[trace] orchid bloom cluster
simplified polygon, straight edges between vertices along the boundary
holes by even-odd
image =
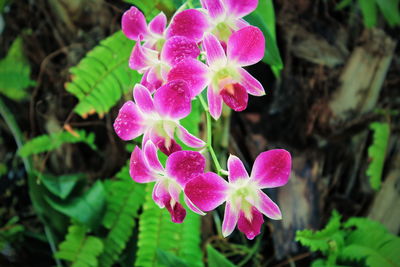
[[[250,239],[259,234],[263,221],[263,214],[272,219],[281,219],[281,213],[279,208],[261,189],[282,186],[288,181],[291,168],[291,156],[286,150],[276,149],[261,153],[256,159],[250,177],[239,157],[231,155],[227,163],[228,171],[205,172],[206,158],[198,151],[184,151],[178,142],[203,152],[207,149],[213,153],[212,146],[190,133],[180,124],[180,120],[188,116],[191,111],[191,101],[198,97],[207,111],[216,121],[221,115],[223,104],[236,111],[241,111],[247,108],[248,94],[260,96],[265,94],[262,85],[243,68],[258,62],[264,57],[265,40],[261,30],[248,24],[243,17],[253,11],[258,4],[258,0],[201,0],[202,8],[179,11],[173,16],[168,27],[166,17],[162,12],[147,24],[145,17],[136,7],[132,7],[122,15],[122,30],[126,37],[136,41],[129,60],[130,68],[143,74],[140,84],[136,84],[133,91],[133,101],[126,102],[122,107],[114,123],[115,132],[122,140],[131,140],[143,135],[141,148],[137,146],[132,153],[130,161],[130,174],[134,181],[141,183],[155,182],[152,194],[155,203],[161,208],[166,208],[171,215],[171,220],[176,223],[182,223],[186,215],[186,210],[181,201],[181,192],[186,206],[194,212],[203,215],[226,202],[222,231],[225,237],[231,234],[236,227]],[[158,160],[158,150],[168,156],[165,167]],[[201,93],[207,88],[208,107],[202,99]],[[228,175],[228,182],[217,174]],[[218,169],[219,163],[214,161]]]

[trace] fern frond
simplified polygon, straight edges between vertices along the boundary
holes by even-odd
[[[103,249],[103,245],[102,241],[98,238],[93,236],[87,235],[87,228],[83,226],[75,225],[71,225],[68,230],[65,241],[62,242],[59,247],[59,251],[55,255],[55,257],[61,259],[66,260],[72,262],[72,267],[94,267],[98,266],[98,257]]]
[[[94,133],[87,134],[84,130],[76,130],[72,133],[66,131],[62,131],[57,133],[53,133],[49,135],[43,135],[36,137],[29,141],[24,144],[18,152],[21,157],[27,157],[31,155],[54,150],[60,147],[66,143],[76,143],[81,142],[85,143],[89,146],[94,150],[98,149],[94,143],[95,139]]]
[[[381,185],[382,175],[386,153],[387,148],[389,140],[390,130],[389,124],[387,123],[373,122],[375,123],[371,123],[370,127],[373,131],[373,142],[368,149],[368,155],[371,160],[366,173],[370,178],[370,183],[372,188],[378,191]]]
[[[23,53],[22,39],[19,36],[12,44],[8,52],[6,57],[0,61],[0,92],[6,96],[14,100],[21,100],[27,96],[26,88],[35,84],[35,82],[30,79],[30,67]]]
[[[132,41],[125,37],[123,33],[120,31],[104,40],[84,57],[77,66],[70,69],[72,75],[72,81],[66,84],[66,90],[76,96],[80,101],[74,109],[75,112],[84,118],[93,113],[97,113],[101,116],[117,103],[123,94],[131,90],[134,84],[140,81],[141,75],[129,68],[128,63],[129,57],[134,44]]]

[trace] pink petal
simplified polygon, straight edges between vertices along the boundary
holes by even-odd
[[[189,133],[183,126],[179,125],[178,128],[177,134],[180,140],[186,145],[190,147],[197,148],[199,148],[205,146],[205,142],[202,140]]]
[[[229,182],[232,183],[238,180],[239,179],[247,179],[250,177],[249,176],[241,160],[237,157],[233,155],[230,155],[227,162],[229,175],[228,178],[229,178]]]
[[[230,235],[233,231],[235,228],[238,221],[239,215],[238,209],[232,207],[232,203],[228,202],[226,204],[223,222],[222,225],[222,233],[224,237],[226,237]]]
[[[281,149],[274,149],[276,150],[271,150],[261,153],[256,159],[254,163],[251,175],[251,179],[255,180],[261,188],[270,188],[282,186],[286,184],[289,178],[290,173],[291,169],[291,156],[289,152],[285,150]]]
[[[145,159],[144,155],[142,151],[137,145],[131,155],[130,162],[130,175],[134,181],[135,181],[139,183],[146,183],[151,182],[156,180],[153,173],[147,163]]]
[[[239,72],[241,76],[240,84],[246,89],[247,93],[252,94],[250,95],[260,96],[265,95],[265,92],[263,87],[260,82],[251,75],[244,69],[243,68],[239,68]]]
[[[241,29],[250,25],[248,22],[243,19],[240,19],[236,20],[236,25],[237,29]]]
[[[137,42],[134,47],[130,56],[129,61],[129,67],[134,70],[143,71],[147,68],[151,67],[157,59],[158,55],[158,52],[149,48],[144,47],[139,43],[141,42]]]
[[[149,138],[156,146],[161,151],[167,156],[175,152],[183,150],[179,144],[177,144],[175,140],[168,137],[169,140],[167,140],[167,137],[159,135],[159,134],[152,132],[153,133],[149,134]]]
[[[281,211],[280,210],[276,203],[275,203],[264,193],[263,193],[260,189],[258,193],[259,197],[259,201],[254,202],[255,207],[266,216],[272,219],[276,220],[280,220],[282,217]]]
[[[182,223],[186,215],[186,211],[180,203],[175,201],[171,196],[171,195],[167,186],[164,182],[160,181],[158,182],[157,182],[153,190],[152,196],[154,201],[155,201],[160,208],[164,207],[168,210],[171,215],[171,220],[175,223]]]
[[[133,94],[135,102],[141,111],[145,113],[150,113],[154,111],[154,107],[153,100],[149,91],[147,88],[140,84],[136,84],[134,88],[134,90]]]
[[[149,92],[152,93],[158,89],[162,84],[162,81],[157,79],[158,80],[154,80],[149,77],[149,74],[151,69],[148,69],[143,75],[142,79],[140,83],[141,84],[145,87],[148,88]]]
[[[222,112],[222,106],[223,100],[220,94],[214,91],[213,87],[210,85],[208,86],[207,95],[209,108],[211,116],[216,120],[219,118]]]
[[[133,6],[123,14],[122,19],[122,30],[123,32],[129,39],[138,41],[140,35],[146,35],[147,31],[147,26],[145,18],[142,12],[135,7]]]
[[[224,102],[235,111],[242,111],[246,109],[248,101],[248,94],[245,88],[241,85],[237,83],[232,83],[234,84],[227,84],[220,92],[220,94]]]
[[[218,17],[224,14],[225,10],[225,9],[222,2],[219,0],[202,0],[201,3],[203,8],[207,9],[210,15],[213,19]]]
[[[248,239],[250,240],[254,239],[254,237],[260,234],[261,227],[264,221],[262,214],[256,209],[257,208],[252,207],[251,212],[251,219],[247,218],[246,217],[244,212],[240,210],[240,213],[238,221],[238,229],[245,234]]]
[[[186,58],[192,58],[196,59],[200,53],[200,49],[198,48],[197,44],[194,40],[181,36],[173,36],[166,41],[163,47],[161,57],[163,61],[165,60],[170,66],[174,66],[181,61]]]
[[[167,21],[167,19],[164,13],[162,12],[160,12],[157,16],[153,18],[151,22],[149,23],[149,27],[150,31],[156,34],[162,35],[166,27]]]
[[[187,206],[194,212],[198,214],[203,216],[204,215],[206,214],[202,211],[192,203],[192,202],[184,193],[184,200]]]
[[[230,37],[228,41],[227,49],[227,53],[228,59],[234,61],[238,63],[242,66],[246,66],[254,64],[258,62],[263,58],[265,49],[265,40],[263,34],[259,28],[252,26],[248,26],[237,31],[233,33]]]
[[[192,99],[198,95],[206,86],[208,82],[207,76],[208,70],[207,66],[199,61],[195,59],[188,58],[181,61],[174,66],[170,71],[168,75],[168,81],[177,80],[183,80],[187,82],[188,86],[191,91],[191,97]]]
[[[258,0],[225,0],[226,8],[231,16],[234,16],[238,18],[242,17],[250,13],[256,9],[258,4]]]
[[[145,144],[144,148],[144,152],[147,162],[150,167],[151,168],[158,171],[162,171],[163,169],[163,168],[158,158],[157,152],[157,148],[156,147],[151,141],[147,141]]]
[[[216,174],[211,172],[199,175],[188,181],[185,186],[184,191],[186,195],[191,201],[195,206],[204,211],[209,211],[214,209],[220,205],[226,200],[227,194],[229,187],[228,183],[222,178]]]
[[[113,126],[115,131],[120,138],[124,140],[130,140],[135,138],[143,134],[144,128],[144,121],[143,116],[137,107],[132,101],[128,101],[122,106],[116,119]]]
[[[188,86],[186,82],[182,80],[175,80],[169,82],[161,87],[155,92],[154,99],[154,104],[157,111],[162,117],[168,117],[174,119],[180,119],[186,117],[190,113],[191,109],[191,97],[190,92]]]
[[[180,198],[180,196],[181,188],[177,185],[174,183],[169,183],[168,190],[171,196],[174,201],[179,202]]]
[[[177,223],[181,223],[183,222],[185,217],[186,217],[186,211],[180,203],[174,201],[173,205],[170,201],[170,204],[165,206],[171,215],[171,218],[172,222]]]
[[[209,26],[206,16],[201,12],[197,10],[193,9],[189,9],[180,12],[174,16],[167,31],[167,38],[174,36],[183,36],[198,42],[202,39],[204,33]]]
[[[203,43],[204,48],[206,52],[207,58],[207,62],[210,66],[216,64],[214,65],[224,66],[226,63],[227,59],[224,50],[219,41],[214,35],[210,33],[206,33],[204,36]]]
[[[196,151],[180,151],[170,154],[166,162],[166,171],[169,177],[174,178],[183,188],[187,182],[195,176],[199,174],[204,172],[205,164],[205,159],[203,155]]]

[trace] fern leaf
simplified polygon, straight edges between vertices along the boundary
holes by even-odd
[[[383,123],[375,122],[371,123],[370,127],[373,131],[373,141],[372,145],[368,149],[368,155],[371,160],[366,173],[370,178],[370,183],[372,188],[378,191],[381,185],[382,173],[384,165],[385,157],[388,144],[390,132],[390,128],[388,123]]]
[[[18,152],[21,157],[27,157],[31,155],[54,150],[60,147],[66,143],[76,143],[81,142],[85,143],[89,146],[94,150],[98,149],[94,143],[95,139],[94,133],[87,134],[84,130],[77,130],[72,133],[65,131],[60,132],[47,135],[43,135],[36,137],[29,141],[24,144]]]
[[[22,39],[19,37],[15,39],[10,48],[7,55],[4,59],[0,60],[0,92],[6,96],[14,100],[21,100],[27,96],[26,88],[35,84],[35,82],[30,79],[30,67],[23,53]]]
[[[98,266],[98,261],[97,257],[99,256],[103,249],[103,245],[102,241],[98,238],[93,236],[87,235],[87,228],[82,226],[77,225],[73,225],[68,228],[68,233],[65,240],[59,245],[59,251],[55,255],[56,258],[67,260],[72,262],[72,267],[94,267]]]
[[[77,66],[70,69],[72,76],[72,81],[66,84],[66,90],[74,95],[78,98],[79,102],[74,109],[75,112],[85,119],[89,114],[97,113],[102,116],[107,112],[116,104],[123,94],[131,90],[134,84],[140,81],[141,75],[134,71],[128,68],[128,63],[129,57],[134,43],[123,35],[124,34],[120,31],[104,40],[84,57]]]

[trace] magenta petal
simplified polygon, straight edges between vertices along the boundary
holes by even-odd
[[[141,42],[137,42],[134,47],[130,56],[129,61],[129,67],[134,70],[142,71],[147,68],[152,66],[154,62],[155,61],[156,61],[158,56],[158,52],[149,48],[144,47],[139,43]]]
[[[195,41],[182,36],[173,36],[166,41],[163,48],[161,56],[162,60],[167,62],[171,66],[175,65],[181,61],[186,58],[196,58],[200,54],[200,50],[197,45]]]
[[[250,177],[249,176],[241,160],[237,157],[233,155],[230,155],[227,162],[229,175],[228,178],[229,178],[229,182],[232,183],[238,180],[239,179],[247,179]]]
[[[202,3],[203,8],[207,9],[209,13],[212,18],[216,18],[224,14],[225,9],[222,2],[219,0],[201,0],[201,5]]]
[[[242,111],[246,109],[248,101],[248,94],[245,88],[241,85],[237,83],[233,83],[235,84],[228,84],[220,91],[220,95],[221,95],[224,102],[235,111]]]
[[[154,106],[152,98],[150,93],[148,89],[142,85],[140,84],[136,84],[134,88],[134,90],[133,94],[135,102],[141,111],[146,113],[150,113],[154,111]]]
[[[150,31],[157,34],[162,35],[165,29],[167,23],[167,19],[164,13],[162,12],[160,12],[157,16],[153,18],[151,22],[149,23],[149,27]]]
[[[203,44],[207,58],[207,62],[210,66],[214,64],[217,65],[225,65],[227,60],[226,57],[224,50],[220,42],[213,34],[207,33],[204,35]]]
[[[168,75],[168,81],[177,80],[183,80],[187,82],[191,93],[191,98],[193,98],[200,94],[202,90],[206,87],[208,81],[207,77],[208,69],[206,65],[199,61],[195,59],[189,58],[185,58],[187,59],[181,61],[174,66],[170,71]]]
[[[185,186],[184,191],[186,195],[192,202],[195,206],[204,211],[209,211],[214,209],[220,205],[225,201],[227,196],[227,192],[229,188],[229,184],[222,178],[216,174],[211,172],[199,175],[187,182]]]
[[[246,66],[254,64],[261,60],[263,58],[265,49],[265,40],[263,34],[259,28],[252,26],[248,26],[237,31],[233,33],[230,37],[228,41],[227,49],[227,53],[228,59],[234,61],[238,63],[242,66]]]
[[[186,217],[186,211],[180,203],[173,201],[175,202],[170,202],[169,205],[166,205],[167,210],[168,210],[171,215],[171,218],[172,222],[177,223],[181,223],[183,222],[185,217]]]
[[[197,10],[193,9],[189,9],[180,12],[174,16],[167,31],[167,38],[174,36],[183,36],[198,42],[202,39],[204,33],[209,26],[206,16],[201,12]]]
[[[191,109],[191,97],[190,92],[188,86],[186,82],[182,80],[175,80],[169,82],[161,87],[155,92],[154,99],[154,104],[157,111],[161,116],[176,119],[180,119],[186,117],[190,113]]]
[[[169,177],[174,178],[183,188],[187,182],[195,176],[199,174],[204,172],[205,164],[205,159],[203,155],[196,151],[179,151],[171,154],[168,158],[166,162],[166,171]]]
[[[206,214],[202,211],[192,203],[192,202],[184,193],[184,200],[187,206],[194,212],[200,215],[204,215]]]
[[[153,189],[152,196],[152,197],[155,202],[160,208],[164,208],[167,204],[168,205],[171,199],[171,197],[168,191],[167,185],[162,181],[157,181]]]
[[[239,71],[241,78],[240,84],[246,89],[247,93],[248,93],[255,96],[260,96],[265,95],[265,91],[263,87],[260,82],[247,72],[245,69],[241,68],[240,67]]]
[[[134,181],[138,182],[139,183],[146,183],[151,182],[156,180],[153,174],[146,161],[143,153],[140,148],[136,146],[134,150],[131,155],[130,162],[130,175]]]
[[[214,91],[213,87],[210,84],[207,91],[207,94],[209,109],[211,116],[216,120],[219,118],[222,112],[222,106],[223,100],[220,94]]]
[[[224,237],[226,237],[230,235],[233,231],[235,228],[238,221],[239,215],[238,209],[231,206],[233,205],[229,202],[226,203],[226,204],[223,222],[222,225],[222,233]]]
[[[242,17],[250,13],[256,9],[258,4],[258,0],[225,0],[226,9],[228,10],[231,15],[238,17]]]
[[[237,29],[241,29],[250,25],[248,22],[243,19],[240,19],[236,20],[236,25]]]
[[[260,234],[261,227],[264,221],[262,214],[255,208],[253,206],[251,209],[251,219],[247,218],[242,210],[240,213],[238,223],[238,229],[245,234],[248,239],[250,240],[254,239],[254,237]]]
[[[282,215],[280,210],[276,203],[275,203],[264,193],[263,193],[260,189],[258,193],[259,197],[259,201],[258,201],[254,203],[257,209],[261,212],[266,216],[272,219],[276,220],[280,220],[282,217]]]
[[[255,180],[261,188],[270,188],[282,186],[286,184],[289,178],[290,173],[291,169],[291,156],[289,152],[283,149],[274,149],[276,150],[271,150],[261,153],[256,159],[254,163],[251,175],[251,179]]]
[[[147,26],[145,18],[142,12],[135,7],[133,6],[123,14],[122,19],[122,30],[125,35],[130,39],[138,41],[140,35],[146,35],[147,31]]]
[[[181,146],[179,144],[178,145],[174,139],[171,139],[167,140],[167,138],[154,133],[149,134],[149,138],[156,146],[161,151],[167,156],[175,152],[180,151],[182,150]]]
[[[116,119],[113,125],[115,131],[120,138],[124,140],[130,140],[135,138],[143,134],[144,128],[143,123],[144,123],[143,119],[143,115],[142,115],[137,107],[132,101],[128,101],[122,106]]]
[[[152,93],[160,87],[161,87],[162,83],[163,82],[157,79],[157,80],[150,79],[152,78],[149,74],[151,70],[152,69],[148,69],[143,75],[142,79],[140,83],[141,84],[148,89],[150,93]]]
[[[186,145],[190,147],[197,148],[199,148],[205,146],[205,142],[202,140],[189,133],[183,126],[179,126],[178,129],[177,134],[180,140]]]
[[[162,171],[163,169],[163,168],[158,158],[156,146],[150,141],[148,141],[147,143],[146,141],[144,148],[144,152],[147,162],[150,167],[150,168],[154,169],[158,171]]]

